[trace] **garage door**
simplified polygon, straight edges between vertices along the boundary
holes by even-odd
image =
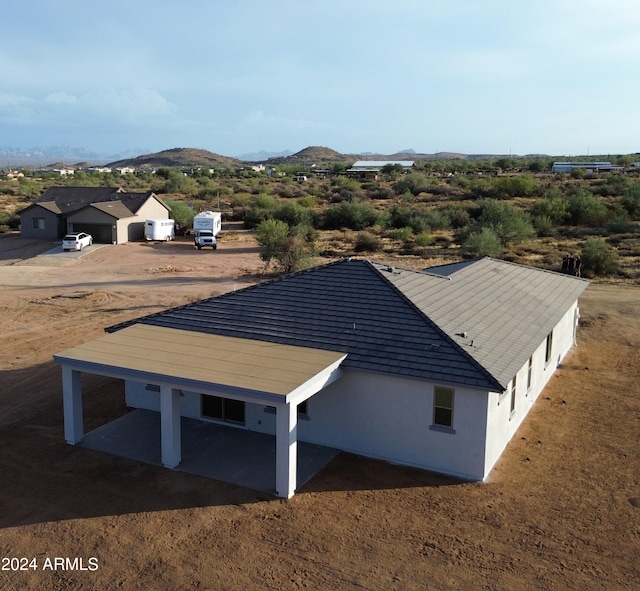
[[[93,224],[78,222],[80,223],[73,223],[73,232],[85,232],[91,235],[94,243],[109,244],[113,243],[112,234],[112,226],[109,224]]]

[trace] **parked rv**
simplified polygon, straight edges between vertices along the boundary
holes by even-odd
[[[217,249],[217,242],[216,237],[221,228],[221,212],[206,211],[200,213],[195,216],[193,221],[194,235],[194,246],[200,250],[204,247],[212,247],[214,250]]]
[[[145,222],[145,239],[148,241],[170,241],[175,239],[175,223],[173,219],[147,219]]]

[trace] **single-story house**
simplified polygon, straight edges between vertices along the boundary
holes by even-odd
[[[105,336],[55,355],[62,368],[66,442],[74,445],[83,439],[81,373],[105,375],[123,379],[127,406],[160,412],[162,464],[173,469],[181,462],[181,416],[227,424],[275,436],[275,494],[288,499],[296,490],[297,440],[476,481],[485,479],[565,355],[575,343],[579,315],[578,298],[589,283],[583,279],[485,257],[418,271],[408,270],[364,260],[347,259],[302,271],[234,292],[171,309],[108,328]]]
[[[61,239],[66,233],[82,231],[91,234],[95,243],[120,244],[128,241],[144,239],[144,223],[146,219],[170,219],[170,210],[154,192],[130,193],[117,188],[85,187],[51,187],[45,191],[37,201],[19,212],[21,223],[21,234],[23,238]]]
[[[382,161],[376,160],[365,160],[361,161],[356,161],[346,172],[347,176],[354,178],[369,179],[376,179],[384,166],[393,166],[397,165],[401,166],[404,172],[410,171],[415,166],[415,161],[411,160],[386,160]]]

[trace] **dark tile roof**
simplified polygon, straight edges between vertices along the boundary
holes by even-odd
[[[148,198],[155,195],[151,192],[139,193],[128,193],[116,188],[90,187],[49,187],[35,203],[38,205],[51,207],[51,202],[55,204],[63,215],[68,215],[93,204],[118,201],[133,215],[146,202]],[[118,217],[125,217],[123,209]]]
[[[108,328],[109,333],[137,322],[166,327],[324,349],[349,353],[342,366],[402,375],[499,391],[504,388],[587,285],[585,281],[562,275],[488,259],[481,259],[449,271],[449,275],[405,270],[360,260],[347,259],[283,277],[241,290],[168,310]]]
[[[377,268],[367,261],[345,260],[283,277],[248,288],[159,313],[107,329],[113,331],[135,322],[174,328],[344,352],[349,353],[342,366],[404,375],[491,389],[499,386],[488,373],[383,277]]]

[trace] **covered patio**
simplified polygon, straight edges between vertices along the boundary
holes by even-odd
[[[85,436],[83,429],[82,390],[81,374],[86,373],[113,377],[128,381],[154,384],[159,387],[160,411],[139,419],[146,421],[147,428],[141,430],[137,441],[147,441],[147,450],[140,460],[154,463],[153,445],[160,448],[160,461],[166,468],[181,469],[206,476],[213,472],[201,469],[210,460],[212,465],[220,460],[220,453],[197,456],[189,438],[205,428],[196,424],[206,422],[181,417],[180,406],[181,392],[188,391],[225,397],[230,399],[273,407],[276,413],[276,438],[242,429],[242,435],[267,437],[256,443],[256,451],[268,447],[271,458],[275,457],[275,477],[272,488],[262,484],[258,490],[274,490],[278,497],[291,498],[298,486],[298,479],[307,473],[306,467],[301,475],[298,469],[297,406],[340,377],[340,363],[347,357],[344,353],[251,340],[149,325],[136,324],[58,354],[53,357],[62,367],[65,440],[74,446],[84,442],[93,449],[99,438],[124,441],[124,433],[130,433],[125,449],[133,450],[135,446],[130,436],[139,426],[129,417],[137,414],[138,410],[115,421],[122,429],[118,438],[116,426],[111,423]],[[248,469],[247,463],[237,466],[240,471]],[[262,462],[250,462],[255,470]],[[240,464],[243,456],[238,454],[235,460]]]

